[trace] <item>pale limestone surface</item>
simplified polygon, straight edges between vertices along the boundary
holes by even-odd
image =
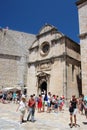
[[[31,88],[28,91],[29,96],[32,92],[36,94],[37,95],[41,93],[42,89],[46,88],[45,89],[49,92],[49,91],[53,94],[60,95],[58,96],[64,95],[67,99],[72,97],[70,96],[74,93],[77,97],[80,94],[78,89],[82,88],[81,87],[81,79],[79,78],[81,66],[80,49],[80,45],[75,42],[69,38],[65,36],[60,32],[53,26],[48,24],[47,24],[43,26],[38,35],[37,34],[36,39],[33,43],[29,50],[29,58],[28,75],[27,86]],[[44,44],[49,46],[48,52],[46,53],[43,52],[43,46]],[[43,87],[43,83],[46,83],[45,87],[44,85]],[[45,50],[46,52],[46,49]]]
[[[14,87],[19,85],[20,86],[22,84],[26,84],[27,76],[27,64],[26,64],[28,59],[28,55],[29,51],[28,50],[32,43],[35,39],[35,35],[31,34],[29,34],[21,32],[11,30],[7,30],[4,29],[0,30],[0,88],[7,87]]]
[[[82,72],[82,84],[83,94],[86,95],[87,95],[87,0],[79,0],[80,3],[79,3],[77,7],[78,7],[78,11],[79,21],[79,25],[80,35],[80,39],[81,53],[81,58]]]
[[[28,129],[35,130],[50,130],[48,129],[53,130],[71,130],[71,128],[69,126],[69,116],[68,107],[67,109],[64,105],[64,111],[56,113],[53,112],[49,113],[46,112],[42,113],[37,113],[37,109],[35,115],[35,119],[36,121],[34,123],[30,122],[26,122],[22,124],[19,123],[19,112],[16,112],[16,110],[18,106],[18,104],[8,103],[10,104],[4,104],[0,103],[0,130],[30,130]],[[80,115],[78,112],[77,117],[77,127],[73,127],[72,130],[86,130],[87,128],[87,120],[84,115]],[[27,118],[27,112],[26,110],[25,121]]]
[[[0,30],[0,88],[7,87],[23,87],[25,84],[27,88],[27,91],[29,95],[35,93],[37,96],[44,88],[48,91],[47,92],[51,90],[52,94],[56,94],[60,96],[63,95],[67,98],[71,98],[72,93],[77,95],[78,97],[79,93],[79,92],[78,88],[80,79],[79,78],[77,82],[77,77],[79,76],[80,72],[80,63],[81,65],[80,56],[80,46],[72,40],[57,30],[54,26],[47,24],[41,28],[41,29],[38,34],[38,35],[29,34],[21,32],[9,30],[4,29]],[[49,49],[47,53],[45,54],[42,49],[45,43],[49,44]],[[72,73],[72,70],[72,66],[74,66],[74,69]],[[42,86],[43,83],[45,83],[45,87],[44,85]],[[73,80],[72,82],[72,78],[73,76]]]

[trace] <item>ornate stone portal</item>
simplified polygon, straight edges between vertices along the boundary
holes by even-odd
[[[48,88],[49,84],[49,81],[50,75],[46,73],[42,72],[38,75],[37,74],[38,87],[38,94],[42,94],[40,93],[45,91],[46,92],[47,92],[49,87]]]

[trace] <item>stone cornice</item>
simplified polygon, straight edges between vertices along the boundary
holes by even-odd
[[[56,43],[61,40],[64,40],[65,42],[65,36],[61,36],[60,38],[54,39],[50,41],[53,43],[55,42]],[[62,42],[61,41],[61,43],[62,43]]]
[[[4,54],[0,54],[0,58],[7,59],[11,59],[18,60],[22,57],[20,56],[12,55]]]
[[[74,59],[74,58],[68,55],[67,54],[67,58],[71,59],[71,61],[74,61],[80,65],[81,63],[82,62],[77,59]]]
[[[49,58],[44,60],[40,60],[31,62],[28,62],[29,65],[34,64],[42,63],[51,62],[53,63],[55,59],[59,59],[64,57],[64,53],[63,55],[61,55]]]
[[[49,62],[54,63],[54,61],[59,59],[59,60],[63,61],[61,60],[66,60],[68,57],[80,63],[80,62],[77,58],[77,60],[70,56],[65,52],[61,55],[52,57],[44,60],[40,60],[32,62],[28,62],[28,65],[34,64],[45,63]]]
[[[79,35],[80,39],[84,39],[87,38],[87,33],[83,33]]]
[[[76,2],[76,4],[77,6],[87,1],[87,0],[80,0]]]

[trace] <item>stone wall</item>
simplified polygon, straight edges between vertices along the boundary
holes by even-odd
[[[21,86],[25,84],[26,86],[27,78],[27,62],[28,58],[29,50],[28,50],[32,43],[35,39],[35,35],[25,33],[16,31],[9,30],[3,29],[1,29],[0,32],[0,88],[5,87],[10,87],[19,86],[17,85]]]
[[[80,39],[81,53],[81,57],[82,71],[82,84],[83,94],[86,95],[87,95],[87,54],[86,56],[87,50],[87,1],[85,0],[82,1],[77,5],[78,9],[79,19],[79,23],[80,35]]]
[[[18,69],[18,65],[20,61],[20,57],[11,56],[7,55],[0,55],[0,85],[1,89],[3,87],[14,87],[14,84],[15,86],[18,82],[18,74],[17,73]]]
[[[85,0],[80,4],[79,3],[78,8],[79,20],[79,26],[80,34],[86,33],[87,31],[87,1]]]
[[[82,70],[82,82],[83,94],[86,95],[87,95],[87,39],[83,39],[85,40],[81,40],[81,56]]]

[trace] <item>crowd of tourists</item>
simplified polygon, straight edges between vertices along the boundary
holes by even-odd
[[[45,112],[49,113],[53,112],[57,113],[64,110],[64,108],[63,108],[65,104],[65,97],[63,96],[59,97],[58,95],[52,95],[51,92],[46,93],[42,92],[39,96],[34,95],[36,94],[31,95],[28,101],[27,100],[27,105],[26,103],[25,96],[22,96],[21,101],[19,104],[18,109],[17,107],[17,111],[19,108],[20,114],[20,122],[22,123],[24,120],[25,110],[26,108],[28,111],[27,121],[35,122],[33,121],[35,121],[34,118],[35,111],[36,109],[38,113]],[[83,97],[85,96],[81,95],[80,95],[79,99],[78,97],[77,99],[75,95],[72,95],[72,97],[69,103],[69,107],[70,119],[70,126],[72,129],[73,125],[75,126],[77,125],[77,121],[76,116],[78,111],[81,115],[84,114],[85,114],[85,115],[87,119],[87,99]],[[22,109],[22,104],[25,108],[25,109]]]
[[[35,121],[34,117],[35,111],[36,109],[38,113],[45,112],[49,113],[52,112],[52,111],[57,113],[58,111],[62,111],[63,109],[63,105],[64,107],[65,100],[64,96],[61,96],[60,99],[58,95],[52,95],[49,91],[48,94],[43,92],[38,96],[37,96],[34,94],[30,95],[30,99],[29,97],[28,101],[26,101],[26,96],[24,95],[22,95],[21,100],[19,103],[19,105],[17,109],[17,112],[19,109],[20,113],[20,123],[24,122],[24,117],[26,109],[27,109],[28,113],[27,120],[28,121],[34,122]]]
[[[14,92],[10,91],[3,91],[5,92],[1,92],[0,95],[0,102],[4,103],[4,104],[12,102],[17,103],[19,103],[21,98],[22,93],[21,92],[21,91]]]
[[[14,103],[18,103],[18,105],[17,112],[19,109],[20,115],[20,123],[23,123],[24,122],[24,118],[26,110],[28,111],[27,119],[25,120],[33,122],[36,120],[34,119],[35,111],[36,109],[38,113],[45,112],[49,113],[53,112],[57,113],[64,110],[64,108],[63,108],[65,104],[66,99],[65,98],[63,95],[60,97],[57,95],[55,95],[50,92],[46,93],[45,91],[42,91],[40,95],[39,93],[39,96],[38,96],[34,94],[30,95],[30,97],[28,97],[24,94],[16,92],[10,93],[9,92],[6,96],[6,93],[3,94],[1,100],[2,103],[8,103],[12,102]],[[74,96],[73,94],[70,101],[69,100],[69,105],[70,121],[70,127],[72,128],[74,124],[75,127],[77,123],[77,119],[76,116],[78,111],[81,115],[85,114],[87,120],[87,96],[84,96],[83,94],[78,97],[80,98],[76,98],[75,94]]]

